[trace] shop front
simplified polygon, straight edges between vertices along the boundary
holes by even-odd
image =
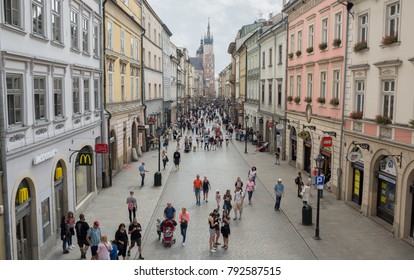
[[[363,190],[364,167],[364,166],[358,163],[354,163],[350,166],[352,166],[352,201],[358,205],[360,206],[362,204]]]
[[[394,219],[395,210],[396,190],[396,169],[393,160],[388,157],[380,161],[380,171],[379,169],[378,174],[377,209],[377,216],[389,223],[393,225]]]
[[[297,152],[297,138],[296,129],[293,127],[291,127],[290,130],[290,154],[289,161],[291,165],[296,166]]]
[[[312,153],[312,148],[311,137],[307,137],[303,142],[304,148],[304,170],[306,172],[309,174],[311,173]]]

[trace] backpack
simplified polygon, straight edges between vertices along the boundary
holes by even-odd
[[[296,177],[295,180],[295,184],[298,185],[299,183],[299,177]]]
[[[131,200],[128,204],[128,209],[132,211],[134,208],[134,204]]]

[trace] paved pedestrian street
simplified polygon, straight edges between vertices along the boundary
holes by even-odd
[[[302,226],[302,200],[297,197],[294,179],[298,171],[285,161],[278,165],[274,165],[274,156],[269,153],[255,152],[255,147],[248,142],[248,153],[244,153],[245,142],[237,141],[233,138],[233,142],[228,146],[218,147],[216,151],[206,151],[202,149],[185,153],[181,142],[181,162],[179,171],[175,171],[172,161],[172,155],[177,142],[171,141],[168,150],[170,161],[165,171],[161,163],[162,186],[154,187],[154,174],[158,169],[158,151],[154,150],[144,153],[138,162],[131,163],[120,173],[115,176],[112,187],[101,190],[93,204],[84,213],[90,226],[94,220],[99,220],[102,232],[112,239],[120,223],[128,224],[128,214],[126,199],[130,190],[134,190],[138,203],[137,218],[143,229],[143,257],[147,260],[250,260],[316,260],[384,260],[391,259],[395,260],[414,259],[414,249],[410,240],[399,240],[374,217],[370,218],[363,216],[344,201],[336,199],[334,195],[326,191],[321,201],[320,220],[320,240],[315,240],[316,204],[316,190],[312,191],[310,202],[312,209],[312,226]],[[256,189],[253,195],[253,205],[248,205],[246,196],[242,219],[231,222],[231,233],[229,239],[229,248],[225,251],[220,245],[216,253],[209,252],[208,214],[216,207],[215,192],[218,188],[223,198],[226,189],[234,190],[234,183],[237,177],[241,177],[245,187],[248,171],[252,165],[257,167]],[[171,201],[177,212],[177,219],[182,207],[186,207],[190,215],[190,220],[187,232],[186,246],[182,246],[179,225],[173,235],[177,242],[170,248],[165,248],[157,236],[155,222],[157,217],[162,218],[167,201]],[[208,204],[201,199],[201,206],[197,206],[193,189],[193,181],[197,174],[210,180],[211,188]],[[81,258],[78,247],[66,254],[62,254],[61,241],[57,240],[56,246],[49,254],[47,260],[76,260]],[[280,212],[274,212],[275,199],[273,189],[278,178],[282,178],[285,186],[285,194],[282,199]],[[148,171],[145,180],[145,185],[141,187],[137,168],[143,161]],[[130,259],[138,259],[137,248],[134,247]],[[89,251],[86,259],[90,258]]]

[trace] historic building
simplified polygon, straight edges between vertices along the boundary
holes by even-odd
[[[3,106],[1,120],[2,192],[0,200],[3,211],[0,215],[0,259],[22,260],[42,259],[60,239],[60,229],[61,217],[69,211],[82,211],[93,201],[102,185],[102,155],[95,153],[95,144],[102,143],[101,126],[104,118],[101,95],[101,35],[102,17],[99,3],[93,0],[75,1],[1,1],[0,32],[1,41],[0,86]]]
[[[172,120],[172,105],[174,101],[174,97],[175,93],[174,89],[172,86],[172,78],[174,74],[173,72],[171,54],[170,49],[171,51],[170,43],[171,45],[170,37],[171,39],[172,34],[168,27],[163,23],[162,41],[163,41],[162,45],[163,57],[162,55],[163,67],[163,93],[164,91],[163,100],[163,110],[164,115],[163,120],[163,124],[167,127],[171,126]]]
[[[368,216],[381,223],[397,237],[406,239],[413,236],[414,224],[414,205],[413,201],[414,191],[414,96],[412,92],[414,85],[414,41],[411,28],[414,22],[410,12],[414,10],[414,2],[405,0],[395,1],[353,1],[352,14],[348,23],[347,62],[344,122],[343,156],[344,176],[342,194],[344,200],[364,215]]]

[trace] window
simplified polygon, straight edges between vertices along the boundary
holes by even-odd
[[[297,47],[297,51],[301,51],[302,49],[302,31],[298,31]]]
[[[291,34],[290,39],[290,52],[293,53],[294,51],[294,45],[295,47],[294,42],[294,34]]]
[[[301,77],[299,74],[297,77],[297,97],[301,98],[302,84]]]
[[[264,103],[265,97],[265,84],[263,81],[261,88],[261,102]]]
[[[340,95],[340,87],[341,81],[340,76],[340,72],[339,70],[335,70],[334,72],[333,70],[333,96],[331,97],[339,99]]]
[[[269,67],[273,66],[272,65],[272,51],[273,51],[271,47],[269,50]]]
[[[268,100],[269,105],[273,104],[272,103],[272,85],[271,81],[269,81],[268,90],[268,95],[269,93]]]
[[[95,57],[100,57],[99,48],[100,43],[99,40],[99,26],[95,24],[93,28],[93,53]]]
[[[322,19],[322,30],[321,43],[327,43],[328,41],[328,19],[324,19],[323,21]]]
[[[84,110],[85,112],[89,112],[90,110],[90,83],[89,79],[84,79],[84,85],[83,89],[84,95]]]
[[[157,58],[155,54],[154,57],[154,69],[157,69],[157,62],[156,58]]]
[[[152,99],[151,92],[151,83],[149,83],[148,88],[148,93],[149,99]]]
[[[33,20],[32,30],[33,34],[34,34],[42,36],[44,35],[43,30],[44,32],[44,7],[43,0],[33,0],[32,3],[32,22]]]
[[[386,34],[384,34],[388,36],[393,35],[398,35],[399,21],[400,10],[400,6],[399,2],[397,2],[387,6],[387,20],[386,25],[387,23],[386,30]]]
[[[333,39],[342,39],[342,13],[339,13],[335,15],[335,28],[334,32],[335,38]]]
[[[327,82],[327,73],[325,71],[320,73],[320,97],[326,98]]]
[[[159,86],[159,89],[160,99],[162,96],[161,83]]]
[[[148,63],[147,67],[149,67],[150,69],[151,65],[151,52],[148,52]]]
[[[79,114],[80,112],[80,104],[79,87],[79,79],[78,77],[74,77],[72,81],[73,103],[73,113],[75,114]]]
[[[162,69],[161,64],[161,59],[159,56],[158,61],[158,63],[159,69],[157,70],[162,71],[161,67]]]
[[[113,102],[114,100],[114,89],[113,78],[113,74],[114,73],[110,72],[108,74],[108,92],[109,102]]]
[[[135,78],[135,85],[136,83],[135,92],[135,98],[136,100],[140,100],[139,95],[139,78],[137,75]],[[138,76],[138,73],[137,74]]]
[[[265,52],[263,52],[262,55],[262,68],[265,68]]]
[[[94,100],[95,110],[100,110],[100,90],[99,79],[94,79]]]
[[[367,42],[368,40],[368,14],[364,14],[364,15],[359,16],[358,21],[359,26],[358,31],[358,42]]]
[[[307,76],[307,97],[312,97],[313,93],[313,75],[312,73],[308,73]]]
[[[279,62],[278,60],[278,64],[282,64],[282,59],[283,49],[282,45],[279,45],[278,58]]]
[[[44,77],[34,77],[34,102],[35,120],[45,120],[46,104],[46,78]]]
[[[157,86],[158,85],[154,84],[154,98],[158,98],[157,93]]]
[[[125,31],[121,29],[121,34],[120,49],[121,54],[125,54]]]
[[[131,58],[135,58],[134,51],[134,38],[132,35],[130,38],[130,56]]]
[[[140,56],[139,49],[139,41],[140,40],[136,39],[136,43],[135,46],[136,50],[135,55],[135,59],[138,60]]]
[[[154,32],[153,40],[156,45],[156,41],[157,37],[156,34],[156,30],[154,27],[153,34]]]
[[[293,98],[293,93],[294,81],[293,74],[291,77],[290,75],[289,84],[289,96],[292,96]]]
[[[83,18],[82,32],[83,48],[83,52],[85,53],[89,53],[89,25],[88,18],[84,17]]]
[[[395,88],[395,82],[394,80],[391,80],[387,81],[382,81],[382,115],[391,119],[392,121],[393,117],[394,98]]]
[[[107,44],[108,49],[113,49],[113,45],[112,30],[112,24],[113,23],[109,22],[107,24],[107,37],[108,35],[107,39],[108,43],[107,41],[108,46]]]
[[[54,78],[53,81],[53,85],[54,105],[54,116],[57,117],[61,117],[63,116],[62,105],[62,93],[63,95],[62,88],[63,90],[62,83],[62,78]]]
[[[23,86],[23,76],[19,74],[7,74],[6,77],[7,99],[8,113],[8,124],[11,125],[22,124],[22,103],[23,89],[22,84]]]
[[[122,101],[126,101],[125,83],[125,75],[121,75],[121,95]]]
[[[308,36],[308,46],[309,48],[313,48],[314,46],[314,27],[312,24],[310,27],[309,25]]]
[[[21,15],[22,11],[21,4],[21,0],[4,0],[4,14],[5,22],[10,25],[20,28],[21,26]]]
[[[356,111],[359,112],[363,112],[364,110],[364,103],[365,85],[365,81],[356,81],[355,89],[356,101]]]
[[[132,74],[131,72],[130,81],[130,92],[131,100],[135,99],[133,98],[134,94],[134,78],[135,78]]]
[[[78,12],[74,10],[71,10],[71,47],[77,49],[78,49]]]
[[[61,10],[62,12],[61,5],[61,0],[52,0],[52,40],[61,43],[62,41],[62,21]]]
[[[282,87],[281,83],[278,83],[278,92],[277,90],[278,98],[277,103],[278,107],[281,107],[282,101]]]

